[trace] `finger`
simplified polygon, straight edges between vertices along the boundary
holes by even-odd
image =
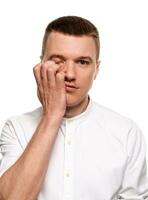
[[[56,74],[53,68],[48,68],[47,75],[48,73],[48,84],[49,88],[51,88],[55,87],[56,82],[55,79],[55,74]]]
[[[47,62],[43,63],[42,62],[40,73],[42,83],[43,87],[43,89],[46,89],[48,84],[47,73],[48,66]]]
[[[39,89],[42,87],[42,83],[40,73],[41,63],[37,64],[33,69],[33,71],[37,85]]]
[[[48,95],[51,88],[55,88],[55,79],[54,81],[55,77],[54,77],[55,75],[54,74],[56,71],[58,67],[55,63],[54,61],[50,60],[51,61],[47,61],[43,63],[42,62],[41,69],[41,77],[43,88],[44,97],[45,99]]]
[[[59,72],[57,72],[59,68],[59,65],[55,64],[54,66],[48,68],[48,81],[49,87],[55,87],[56,85],[56,74]]]
[[[37,95],[40,102],[43,103],[42,100],[42,98],[38,87],[37,89]]]
[[[37,85],[37,95],[39,99],[39,100],[42,104],[43,98],[43,87],[41,77],[41,72],[40,74],[41,69],[40,71],[41,67],[41,63],[40,63],[36,65],[33,69],[34,74]]]
[[[57,73],[56,76],[56,83],[57,89],[61,91],[62,92],[66,91],[65,90],[65,73],[61,71],[62,72]]]
[[[48,67],[47,68],[47,78],[48,86],[50,87],[54,87],[56,83],[55,78],[55,76],[59,69],[61,67],[53,61],[48,61],[50,62],[47,62]]]

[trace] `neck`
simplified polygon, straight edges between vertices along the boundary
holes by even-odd
[[[77,105],[75,106],[70,107],[70,106],[66,108],[66,111],[64,117],[69,118],[73,117],[80,114],[81,113],[85,111],[89,102],[89,97],[87,97],[89,96],[85,97],[85,99]]]

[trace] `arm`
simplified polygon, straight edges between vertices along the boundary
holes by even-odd
[[[47,118],[43,118],[40,123],[35,133],[27,146],[27,147],[24,152],[14,165],[7,170],[2,176],[0,179],[0,194],[6,199],[18,200],[21,199],[31,200],[37,197],[39,191],[43,181],[47,169],[50,156],[52,148],[58,131],[59,124],[60,124],[60,119],[58,123],[58,119],[52,120],[52,121]]]
[[[0,179],[0,199],[3,200],[7,199],[10,200],[35,200],[37,197],[40,190],[47,170],[51,152],[57,135],[62,118],[65,112],[66,104],[64,81],[64,74],[59,72],[55,77],[55,71],[57,71],[59,67],[58,65],[52,63],[52,68],[49,62],[42,65],[38,65],[34,68],[34,72],[35,76],[38,86],[39,96],[43,106],[43,115],[41,120],[32,138],[27,146],[25,150],[17,161],[4,173]],[[50,77],[50,84],[46,77]],[[50,73],[47,72],[47,70],[50,66]],[[41,74],[45,78],[41,80]]]
[[[133,126],[129,132],[129,133],[127,141],[127,151],[128,159],[126,168],[125,173],[124,175],[121,189],[120,189],[118,198],[120,199],[131,200],[148,200],[148,179],[147,174],[146,155],[146,148],[144,136],[139,128],[136,124],[133,124]]]

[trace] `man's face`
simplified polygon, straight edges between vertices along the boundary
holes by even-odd
[[[52,60],[56,63],[61,65],[60,71],[62,69],[65,73],[65,84],[71,85],[77,88],[67,88],[66,91],[67,102],[67,106],[75,106],[84,100],[88,96],[88,92],[92,85],[93,81],[95,78],[97,74],[99,67],[99,61],[97,61],[96,56],[96,49],[95,42],[93,38],[89,36],[72,36],[57,32],[52,32],[48,37],[47,43],[46,44],[45,53],[42,60],[44,62],[48,60]]]

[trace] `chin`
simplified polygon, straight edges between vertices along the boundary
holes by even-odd
[[[72,107],[76,106],[82,102],[85,98],[82,98],[82,96],[76,97],[78,96],[68,95],[67,93],[66,106],[68,107]]]
[[[79,102],[75,100],[71,100],[67,99],[66,103],[66,107],[73,107],[77,105],[78,103]]]

